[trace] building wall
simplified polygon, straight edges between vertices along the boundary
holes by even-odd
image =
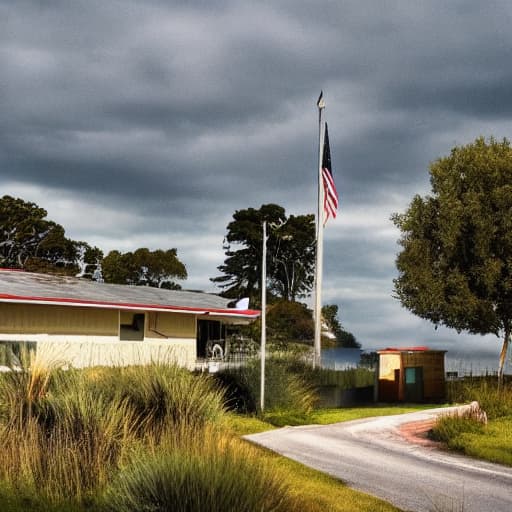
[[[400,401],[406,399],[406,389],[405,378],[406,368],[422,368],[422,379],[421,400],[426,401],[438,400],[444,398],[445,394],[444,359],[445,351],[432,351],[407,351],[392,353],[381,353],[379,356],[379,380],[378,393],[379,400],[386,401]]]
[[[378,396],[380,401],[395,401],[399,399],[400,385],[400,374],[395,372],[401,368],[401,362],[400,353],[394,354],[382,354],[379,356],[378,389]]]
[[[146,337],[157,338],[196,338],[196,316],[175,313],[149,312],[146,316]]]
[[[398,353],[396,354],[384,354],[380,355],[379,366],[379,379],[388,380],[394,380],[395,376],[395,370],[400,368],[401,361],[400,360],[400,354]]]
[[[145,312],[144,337],[142,341],[119,340],[119,324],[131,317],[124,311],[68,306],[55,306],[0,303],[0,340],[13,341],[38,341],[37,350],[49,360],[57,360],[72,366],[145,364],[154,361],[174,362],[193,369],[196,359],[196,319],[194,315],[160,312]]]
[[[55,306],[16,304],[0,303],[0,333],[15,333],[38,334],[42,333],[111,336],[118,336],[118,310],[73,307],[67,306]]]
[[[425,400],[440,399],[445,397],[445,380],[444,363],[445,355],[444,351],[427,351],[415,353],[402,353],[404,367],[423,367],[423,392]]]
[[[196,345],[195,340],[183,339],[167,341],[147,339],[141,342],[103,340],[81,341],[77,339],[70,341],[69,339],[61,340],[47,338],[38,342],[37,349],[43,359],[49,361],[54,361],[77,368],[92,366],[118,366],[148,364],[153,362],[166,363],[175,363],[190,369],[195,369],[195,359]]]

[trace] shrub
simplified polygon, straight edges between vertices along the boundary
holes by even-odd
[[[287,411],[299,416],[307,415],[312,409],[317,399],[314,386],[310,384],[303,374],[297,371],[295,358],[273,356],[266,359],[265,370],[265,413],[271,413]],[[226,371],[230,377],[222,377],[222,379],[231,381],[231,389],[240,392],[240,396],[233,399],[233,403],[240,403],[244,407],[253,409],[246,412],[260,412],[260,395],[261,363],[259,359],[249,361],[246,366],[233,370]]]
[[[254,391],[249,384],[246,377],[245,372],[236,370],[228,370],[214,374],[217,381],[224,391],[226,400],[225,404],[228,410],[243,414],[248,414],[256,412],[257,408],[257,400],[259,396],[259,391],[257,396],[254,395]]]
[[[215,386],[212,376],[206,375],[194,375],[187,370],[174,365],[155,365],[119,368],[120,383],[117,387],[120,401],[126,401],[138,417],[139,429],[158,433],[168,422],[175,424],[182,422],[191,425],[199,427],[209,422],[216,422],[222,415],[224,411],[224,391]]]
[[[13,485],[35,488],[54,502],[70,497],[84,503],[108,482],[112,474],[137,445],[157,446],[164,431],[175,431],[181,424],[193,429],[218,420],[223,414],[223,394],[208,376],[195,376],[183,369],[173,366],[151,365],[142,367],[76,370],[48,370],[47,374],[40,372],[34,374],[32,369],[0,376],[1,405],[0,410],[0,433],[3,443],[0,461],[0,478]]]
[[[455,416],[445,415],[438,418],[435,425],[432,430],[431,435],[432,439],[446,443],[451,449],[461,449],[460,438],[461,435],[467,433],[482,433],[485,428],[483,424],[471,417],[467,416]]]
[[[197,436],[197,430],[194,436],[182,434],[180,444],[171,443],[164,451],[149,456],[144,455],[136,459],[122,471],[106,492],[104,497],[105,509],[114,512],[135,512],[146,510],[155,512],[173,510],[179,512],[201,512],[207,510],[221,510],[225,512],[239,512],[292,510],[287,501],[287,491],[268,464],[263,463],[252,447],[245,443],[205,432],[203,436]]]
[[[130,426],[134,420],[134,415],[121,403],[108,401],[101,395],[91,393],[83,374],[79,372],[55,372],[52,383],[46,394],[38,398],[37,407],[30,408],[31,414],[5,424],[1,430],[3,441],[3,455],[0,465],[0,476],[14,485],[34,486],[44,495],[55,501],[72,497],[80,501],[85,499],[98,487],[104,485],[130,439]]]

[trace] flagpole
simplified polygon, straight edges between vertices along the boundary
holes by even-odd
[[[324,190],[322,176],[322,165],[324,140],[323,115],[323,111],[325,107],[325,102],[323,99],[323,93],[321,93],[317,103],[319,111],[319,148],[318,171],[318,204],[316,228],[316,254],[315,277],[315,298],[314,317],[315,323],[313,368],[321,365],[321,309],[323,261],[323,226],[324,204]]]

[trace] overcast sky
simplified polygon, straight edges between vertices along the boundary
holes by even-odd
[[[449,350],[453,357],[467,358],[466,348],[497,358],[500,342],[493,337],[475,337],[435,328],[407,312],[392,295],[398,232],[390,221],[391,213],[404,211],[415,193],[429,193],[428,163],[479,136],[511,137],[512,129],[512,3],[482,1],[218,1],[0,0],[0,193],[20,197],[46,208],[50,219],[63,225],[68,236],[104,249],[176,248],[190,275],[183,287],[215,291],[209,280],[223,261],[222,241],[234,210],[275,202],[297,215],[316,211],[317,117],[316,101],[321,88],[324,92],[334,174],[341,200],[339,215],[325,230],[324,302],[340,305],[342,323],[367,348],[424,344]]]

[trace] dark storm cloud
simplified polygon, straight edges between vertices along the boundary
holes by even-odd
[[[34,11],[25,10],[23,17],[17,10],[10,17],[6,51],[4,55],[8,72],[8,101],[3,116],[6,129],[2,164],[5,176],[70,190],[99,188],[101,194],[138,196],[148,192],[182,198],[197,199],[207,179],[210,187],[217,185],[216,198],[226,187],[222,182],[224,177],[234,185],[231,174],[247,169],[265,180],[265,172],[275,166],[283,156],[278,155],[264,163],[260,157],[252,157],[247,139],[239,135],[245,132],[247,138],[259,130],[256,124],[278,122],[287,117],[285,104],[281,107],[274,102],[286,90],[290,99],[295,93],[282,78],[287,66],[293,70],[293,63],[285,65],[287,55],[268,60],[267,71],[262,73],[263,64],[274,50],[263,38],[259,46],[256,36],[247,37],[244,30],[234,34],[231,48],[210,51],[209,43],[218,44],[221,39],[212,22],[211,33],[215,40],[195,38],[194,21],[189,13],[181,14],[184,18],[182,47],[165,46],[165,21],[161,24],[145,11],[148,27],[140,29],[129,8],[116,24],[119,13],[104,7],[98,8],[99,25],[91,18],[91,11],[74,13],[69,6],[53,18],[50,10],[34,7]],[[217,153],[207,148],[208,160],[197,157],[206,151],[201,139],[211,138],[214,145],[216,135],[227,131],[236,132],[239,139],[228,145],[220,144]],[[156,30],[163,27],[164,35],[161,42],[149,29],[154,23]],[[130,28],[135,35],[142,32],[142,41],[129,41]],[[147,131],[145,136],[138,140],[135,131]],[[173,25],[172,12],[167,12],[169,23]],[[109,30],[109,16],[114,28]],[[192,59],[183,58],[190,51]],[[197,48],[190,48],[190,39]],[[153,153],[145,150],[149,144]],[[107,149],[104,141],[110,139]]]
[[[479,135],[510,136],[512,111],[510,59],[512,55],[511,8],[508,2],[433,1],[429,2],[378,1],[372,2],[221,1],[179,2],[118,0],[78,2],[0,1],[0,189],[5,193],[29,194],[26,199],[39,201],[73,236],[128,249],[143,245],[183,247],[194,286],[206,283],[222,260],[221,239],[234,210],[276,201],[295,214],[315,211],[317,124],[315,101],[321,87],[325,92],[334,170],[341,196],[340,220],[329,224],[326,233],[326,300],[342,304],[345,321],[365,341],[375,342],[380,327],[383,339],[402,339],[414,332],[416,320],[391,299],[397,233],[388,219],[392,212],[404,209],[414,194],[428,191],[428,163],[445,154],[455,144],[466,143]],[[90,223],[74,210],[75,203],[90,211]]]

